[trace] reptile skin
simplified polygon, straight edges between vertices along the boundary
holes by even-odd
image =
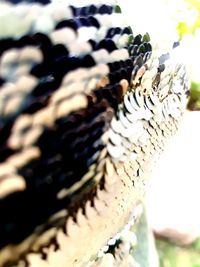
[[[112,0],[97,0],[94,4],[91,0],[77,1],[23,1],[0,1],[0,267],[16,266],[21,267],[122,266],[135,266],[130,257],[130,248],[115,235],[135,219],[135,207],[143,200],[146,180],[154,163],[169,137],[175,133],[186,104],[188,92],[188,83],[184,66],[173,58],[176,48],[172,48],[169,53],[159,54],[159,50],[153,50],[148,34],[138,35],[127,26],[119,6]],[[98,253],[107,243],[110,244],[100,258]],[[106,258],[110,258],[112,265],[102,263]]]

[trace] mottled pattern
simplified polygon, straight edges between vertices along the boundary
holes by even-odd
[[[131,28],[126,25],[119,6],[112,0],[95,2],[85,1],[52,2],[46,1],[10,1],[0,2],[0,45],[0,235],[0,266],[36,267],[59,266],[113,266],[123,266],[135,266],[134,261],[130,255],[132,240],[126,241],[118,234],[127,223],[134,223],[137,217],[134,213],[135,208],[142,199],[145,189],[145,182],[149,175],[150,167],[162,150],[166,141],[176,130],[187,100],[188,89],[185,69],[182,64],[173,60],[173,49],[167,54],[161,55],[152,49],[149,35],[134,35]],[[102,263],[108,259],[108,264]]]

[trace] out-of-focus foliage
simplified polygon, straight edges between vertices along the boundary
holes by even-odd
[[[191,82],[190,95],[190,99],[188,104],[188,108],[191,110],[200,110],[200,84],[193,81]]]
[[[177,29],[179,34],[181,38],[186,34],[195,34],[196,30],[200,28],[200,1],[198,0],[185,0],[183,5],[182,8],[184,9],[176,11],[178,12],[180,21],[178,22]]]
[[[160,267],[200,267],[200,260],[199,256],[200,250],[200,239],[198,239],[195,243],[189,246],[184,247],[180,247],[170,242],[169,242],[162,240],[157,240],[156,245],[157,245],[160,261]]]
[[[185,40],[188,36],[192,36],[192,39],[189,39],[195,42],[199,42],[200,40],[199,35],[200,37],[200,0],[182,0],[180,5],[178,5],[177,9],[174,14],[174,18],[176,22],[177,27],[177,31],[181,40]],[[188,104],[188,108],[191,110],[200,110],[200,64],[199,60],[200,56],[200,52],[198,48],[195,52],[196,54],[193,59],[194,60],[192,63],[193,71],[195,68],[195,74],[192,78],[191,76],[192,82],[191,80],[190,95],[190,99]],[[189,47],[190,42],[189,44],[188,42],[188,49],[189,53],[193,53]]]

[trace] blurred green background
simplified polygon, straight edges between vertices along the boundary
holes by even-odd
[[[177,6],[177,9],[174,10],[173,18],[176,24],[176,27],[180,40],[186,43],[186,47],[188,47],[188,53],[193,53],[191,60],[191,82],[190,99],[187,107],[191,110],[200,110],[200,77],[199,73],[200,65],[199,59],[200,53],[199,49],[200,41],[200,0],[182,0],[182,4]]]
[[[200,267],[200,239],[197,239],[196,242],[189,246],[183,247],[178,246],[170,242],[165,240],[157,239],[156,242],[156,247],[157,245],[160,261],[160,267]]]
[[[171,18],[175,24],[179,38],[185,47],[186,58],[188,56],[190,79],[190,98],[188,104],[188,110],[200,110],[200,0],[181,0],[179,1],[165,0],[165,5],[170,6],[171,4],[170,12]],[[195,243],[185,247],[181,247],[166,240],[157,238],[156,244],[158,251],[160,262],[160,267],[200,267],[200,238],[195,241]]]

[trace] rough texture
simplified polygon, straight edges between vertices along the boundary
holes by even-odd
[[[82,2],[74,1],[67,4],[63,1],[49,3],[45,1],[29,1],[21,3],[20,1],[0,2],[1,19],[0,36],[0,213],[0,266],[38,266],[43,267],[97,265],[106,257],[111,259],[110,252],[98,260],[98,251],[130,221],[135,221],[134,209],[142,199],[145,191],[145,183],[152,165],[163,148],[166,141],[176,130],[181,116],[184,110],[188,92],[187,81],[184,66],[171,58],[170,53],[159,55],[159,51],[152,51],[149,36],[133,35],[131,28],[127,26],[115,1],[96,1],[94,6],[90,0]],[[132,246],[124,246],[124,242],[116,236],[113,251],[115,267],[133,261],[129,265],[134,266],[133,258],[129,254]]]

